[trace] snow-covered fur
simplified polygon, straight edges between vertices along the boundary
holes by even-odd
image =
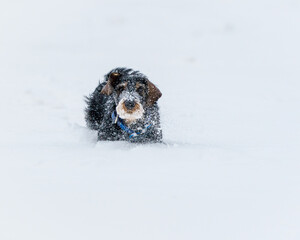
[[[98,140],[106,140],[110,141],[123,140],[127,140],[131,142],[139,142],[143,143],[148,142],[162,142],[162,131],[160,127],[160,121],[159,108],[157,104],[157,101],[162,95],[160,91],[154,84],[149,81],[147,77],[139,72],[126,68],[117,68],[106,74],[103,82],[100,82],[98,86],[92,94],[86,98],[87,105],[85,118],[88,128],[98,131]],[[152,124],[145,133],[130,138],[131,134],[121,129],[112,118],[113,111],[132,131],[138,132],[147,125]]]

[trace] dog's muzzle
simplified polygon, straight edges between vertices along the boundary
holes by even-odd
[[[135,100],[122,99],[119,103],[116,108],[117,114],[118,114],[120,118],[127,120],[133,121],[139,119],[143,117],[144,111],[143,107],[141,103]]]

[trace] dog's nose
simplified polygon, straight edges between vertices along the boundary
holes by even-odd
[[[125,102],[125,106],[128,110],[132,110],[135,106],[136,105],[135,101],[130,100],[126,100]]]

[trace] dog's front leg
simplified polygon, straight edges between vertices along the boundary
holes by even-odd
[[[110,124],[102,124],[99,129],[98,132],[98,141],[115,141],[122,140],[122,138],[119,132],[119,131],[114,125]]]

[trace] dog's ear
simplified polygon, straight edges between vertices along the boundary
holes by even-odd
[[[147,104],[148,106],[152,106],[162,95],[161,91],[151,82],[148,80],[147,79],[148,91],[148,95]]]
[[[115,86],[117,81],[120,77],[121,76],[120,74],[116,72],[112,72],[112,74],[111,72],[108,78],[107,84],[105,85],[101,91],[101,94],[107,95],[111,95],[113,93],[114,87]]]

